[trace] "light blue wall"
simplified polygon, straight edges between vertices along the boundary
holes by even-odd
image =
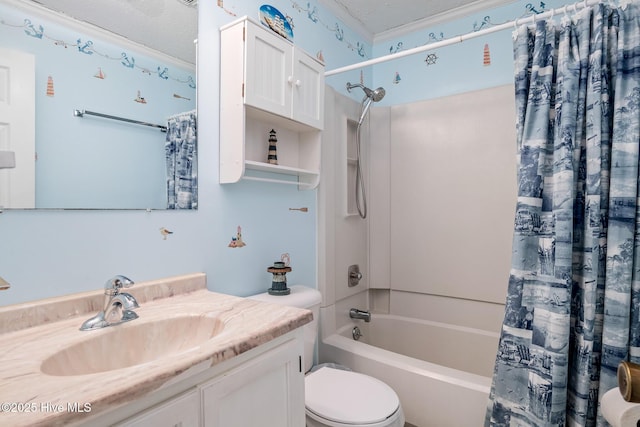
[[[244,15],[257,16],[261,1],[231,2],[227,0],[224,4],[238,16],[231,15],[211,1],[199,2],[198,114],[199,125],[199,210],[183,212],[151,211],[6,211],[0,215],[0,275],[11,283],[11,289],[0,293],[0,305],[101,288],[104,282],[115,274],[125,274],[137,282],[193,272],[205,272],[208,277],[208,287],[213,290],[238,295],[245,295],[265,291],[271,284],[271,275],[265,271],[284,251],[290,254],[293,271],[287,275],[289,283],[316,285],[316,191],[298,191],[296,187],[250,181],[227,185],[218,184],[219,62],[219,27]],[[311,10],[295,9],[290,1],[271,3],[294,19],[294,42],[313,55],[321,50],[329,68],[357,62],[361,57],[356,48],[358,38],[346,28],[337,32],[345,35],[339,40],[332,29],[338,21],[319,6],[312,6]],[[234,249],[227,247],[238,226],[242,227],[242,237],[248,246]],[[162,226],[175,233],[164,240],[159,232]],[[308,214],[288,209],[308,206]]]
[[[512,37],[513,29],[506,29],[438,49],[379,64],[373,67],[373,87],[383,86],[386,90],[386,95],[379,105],[396,105],[508,84],[513,82],[513,42]],[[533,2],[520,0],[499,8],[490,9],[406,35],[376,43],[373,49],[373,57],[379,57],[399,50],[406,50],[490,27],[530,15],[536,12],[544,12],[575,2],[558,0],[539,1]],[[490,65],[484,65],[485,45],[489,48]],[[435,63],[429,65],[426,61],[428,55],[436,55]],[[563,13],[556,15],[555,20],[562,19]],[[397,72],[400,78],[399,83],[396,79]]]
[[[248,295],[270,287],[270,276],[265,269],[285,251],[291,255],[293,271],[287,275],[290,283],[316,285],[316,191],[301,192],[291,186],[249,182],[222,186],[218,184],[219,64],[219,27],[245,14],[257,17],[260,1],[233,2],[226,0],[224,4],[235,17],[211,1],[199,2],[199,62],[198,66],[199,156],[199,210],[186,212],[76,211],[7,211],[0,215],[0,275],[12,284],[11,290],[0,293],[0,305],[49,296],[100,288],[105,280],[115,274],[125,274],[138,281],[198,271],[207,272],[209,289],[239,295]],[[436,65],[427,67],[420,56],[378,66],[363,73],[365,83],[385,86],[388,94],[383,103],[390,105],[507,83],[512,79],[511,31],[505,31],[493,36],[438,50]],[[360,39],[314,2],[302,8],[298,2],[283,0],[271,3],[294,20],[294,42],[313,55],[321,49],[328,69],[350,64],[388,51],[392,42],[380,43],[372,54],[370,47],[358,48]],[[443,32],[446,38],[473,30],[474,23],[480,24],[486,13],[402,38],[405,48],[424,43],[430,32]],[[516,18],[526,12],[524,0],[489,13],[494,23]],[[346,81],[360,81],[360,70],[333,77],[327,81],[342,92]],[[243,236],[247,246],[238,250],[226,247],[238,225],[242,226]],[[485,68],[482,64],[484,43],[490,44],[492,64]],[[159,232],[161,226],[175,232],[164,241]],[[296,207],[309,207],[309,213],[288,210]],[[395,71],[401,74],[401,83],[393,84]],[[547,8],[563,4],[557,1],[548,1]]]
[[[166,182],[164,146],[166,135],[159,130],[94,118],[78,119],[72,113],[74,109],[82,109],[164,125],[170,115],[195,109],[196,99],[195,70],[162,62],[128,46],[118,46],[105,40],[6,5],[0,5],[0,43],[2,47],[31,54],[35,56],[36,116],[36,208],[166,208]],[[145,102],[136,102],[139,93]],[[104,78],[95,78],[101,71]]]

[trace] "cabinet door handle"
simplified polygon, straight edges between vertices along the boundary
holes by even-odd
[[[293,76],[289,76],[287,79],[287,82],[291,85],[293,86],[294,84],[296,87],[300,87],[302,83],[301,82],[299,79],[294,80]]]

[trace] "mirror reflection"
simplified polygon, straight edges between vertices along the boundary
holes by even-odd
[[[0,166],[0,208],[12,209],[197,209],[196,79],[194,65],[162,55],[72,20],[67,21],[54,14],[50,18],[34,11],[14,5],[0,4],[0,86],[8,89],[0,94]]]

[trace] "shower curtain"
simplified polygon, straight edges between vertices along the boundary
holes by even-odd
[[[640,363],[640,210],[638,188],[640,101],[640,6],[636,2],[623,9],[600,4],[582,11],[571,21],[565,16],[561,24],[539,21],[534,26],[518,28],[514,42],[518,167],[518,195],[514,226],[513,251],[504,318],[496,360],[485,426],[525,426],[608,425],[599,413],[598,400],[608,390],[617,386],[616,369],[622,359]]]
[[[190,111],[173,116],[168,119],[167,132],[165,147],[167,178],[167,209],[197,209],[197,124],[195,111]]]

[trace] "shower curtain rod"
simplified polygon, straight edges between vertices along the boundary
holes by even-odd
[[[561,13],[566,14],[570,8],[575,14],[578,10],[578,6],[582,6],[582,9],[603,2],[602,0],[586,0],[545,12],[522,18],[520,18],[482,30],[453,37],[440,41],[376,58],[324,72],[326,77],[376,64],[385,62],[411,55],[447,46],[495,32],[501,31],[510,28],[514,29],[520,24],[534,22],[537,20],[549,18]]]
[[[82,118],[86,114],[109,119],[113,120],[122,121],[135,124],[157,128],[159,128],[162,132],[166,132],[167,128],[166,126],[135,120],[105,114],[91,111],[87,110],[82,110],[74,109],[74,116]]]

